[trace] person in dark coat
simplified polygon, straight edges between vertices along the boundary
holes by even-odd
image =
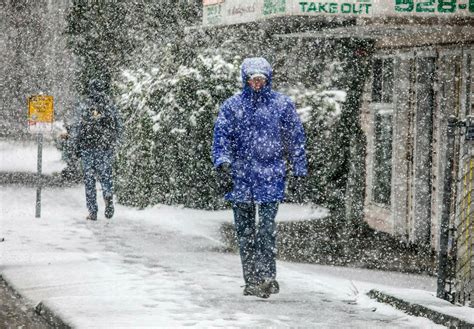
[[[243,61],[241,71],[244,86],[242,92],[235,95],[225,101],[221,107],[215,124],[212,153],[214,165],[217,169],[219,184],[226,199],[232,202],[235,226],[237,234],[245,284],[244,295],[254,295],[259,297],[268,298],[270,294],[279,292],[279,285],[276,279],[276,230],[275,219],[279,204],[284,198],[287,164],[289,163],[293,177],[303,177],[307,175],[307,163],[305,151],[305,136],[302,124],[296,112],[294,104],[289,97],[272,90],[272,68],[265,58],[248,58]],[[259,217],[258,226],[256,222],[256,213]]]
[[[98,207],[96,193],[96,176],[101,183],[105,205],[105,218],[112,218],[114,213],[112,165],[115,151],[119,143],[122,131],[122,121],[115,105],[106,93],[106,84],[102,81],[98,79],[94,79],[89,82],[88,93],[88,98],[81,102],[77,113],[79,117],[73,133],[77,156],[81,158],[82,162],[86,196],[86,202],[89,213],[87,220],[97,220]]]

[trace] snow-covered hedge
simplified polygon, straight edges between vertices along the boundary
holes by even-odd
[[[309,89],[300,84],[284,90],[295,102],[298,113],[303,122],[307,139],[306,146],[309,170],[309,175],[305,182],[304,190],[300,191],[300,195],[288,195],[289,200],[306,201],[311,201],[323,205],[328,206],[335,197],[341,197],[341,187],[338,183],[339,177],[338,173],[339,167],[345,158],[340,148],[340,142],[342,138],[346,138],[339,128],[341,124],[341,116],[346,98],[346,92],[341,90],[335,90],[327,89],[327,83],[318,89]],[[289,184],[293,184],[290,179]]]
[[[128,70],[123,72],[122,80],[118,84],[120,96],[119,105],[123,112],[126,128],[124,142],[119,158],[117,169],[118,177],[117,192],[121,202],[142,207],[158,202],[183,204],[194,207],[213,208],[223,203],[215,191],[215,179],[210,156],[213,124],[221,103],[240,89],[239,70],[240,59],[218,50],[207,50],[194,58],[191,62],[180,66],[174,71],[169,71],[166,65],[167,57],[163,58],[163,62],[147,70]]]

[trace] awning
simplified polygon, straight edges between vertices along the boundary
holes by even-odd
[[[412,44],[422,45],[431,44],[456,43],[464,43],[462,44],[474,43],[474,26],[442,25],[436,25],[380,24],[370,24],[368,25],[357,25],[324,29],[294,33],[282,34],[274,34],[273,36],[277,38],[293,38],[334,39],[351,38],[373,40],[377,41],[379,47],[394,46],[400,46]]]

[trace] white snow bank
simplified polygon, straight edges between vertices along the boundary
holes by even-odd
[[[0,140],[0,172],[22,172],[37,173],[37,165],[38,147],[36,142],[32,141],[28,141],[22,142],[6,140]],[[45,141],[43,144],[42,159],[42,172],[45,174],[51,174],[60,171],[65,168],[65,164],[62,160],[60,151],[53,145],[49,142]]]
[[[34,218],[35,189],[4,186],[0,189],[0,235],[6,239],[0,245],[0,274],[34,305],[42,302],[74,328],[160,327],[235,328],[280,328],[284,327],[355,328],[441,328],[427,319],[414,317],[368,298],[364,293],[373,288],[401,287],[434,290],[435,278],[379,271],[283,262],[277,264],[281,293],[266,300],[242,296],[242,279],[239,255],[216,253],[218,223],[231,219],[231,212],[208,212],[169,206],[159,206],[143,210],[118,206],[113,220],[105,220],[101,216],[97,222],[85,221],[86,210],[83,189],[79,187],[63,189],[43,189],[42,219]],[[282,208],[282,212],[303,219],[306,209],[296,207]],[[100,200],[100,210],[104,209]]]

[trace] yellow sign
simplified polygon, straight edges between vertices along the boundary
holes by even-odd
[[[28,99],[28,120],[30,124],[41,123],[53,123],[54,117],[53,96],[43,95],[38,95],[34,96],[30,96]]]

